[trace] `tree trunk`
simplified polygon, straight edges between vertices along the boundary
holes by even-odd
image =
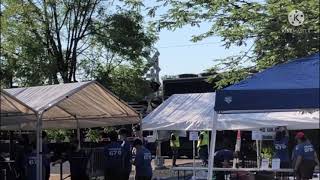
[[[59,79],[58,81],[57,73],[53,74],[53,83],[55,84],[59,84]]]

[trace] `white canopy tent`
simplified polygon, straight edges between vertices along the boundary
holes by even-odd
[[[174,130],[185,131],[214,130],[255,130],[264,127],[268,127],[287,126],[287,128],[292,130],[297,129],[315,129],[319,128],[319,111],[307,112],[302,111],[284,112],[245,113],[237,114],[220,114],[218,119],[215,124],[213,114],[216,114],[214,109],[216,93],[194,93],[192,94],[177,94],[173,95],[164,102],[142,120],[142,130],[167,130],[169,131]],[[193,163],[193,167],[195,167],[195,163]],[[195,176],[195,169],[194,174]]]
[[[39,180],[42,175],[42,167],[39,162],[42,162],[42,143],[41,136],[42,128],[68,128],[77,129],[82,128],[110,126],[126,124],[134,124],[139,122],[139,114],[101,85],[93,80],[89,82],[74,83],[43,86],[20,88],[8,89],[4,90],[9,94],[28,106],[34,112],[36,116],[2,116],[0,130],[15,130],[19,129],[30,130],[37,130],[37,154],[38,158],[37,169],[37,180]]]
[[[71,129],[97,127],[139,123],[139,115],[129,106],[98,83],[94,81],[89,82],[74,83],[54,85],[33,87],[6,89],[5,91],[12,96],[18,99],[29,106],[40,115],[42,113],[42,129],[56,128]],[[6,117],[2,118],[1,130],[35,130],[36,128],[37,119],[34,115],[32,119],[23,117]]]
[[[177,94],[173,95],[164,102],[142,120],[142,130],[184,130],[188,131],[197,130],[212,130],[214,125],[215,126],[217,130],[249,130],[258,129],[262,127],[266,127],[287,126],[287,128],[292,130],[299,129],[315,129],[319,128],[319,111],[309,112],[300,111],[288,112],[275,112],[253,113],[229,114],[219,114],[218,122],[215,125],[213,122],[214,107],[215,97],[215,93],[196,93],[192,94]]]
[[[294,112],[300,109],[309,109],[319,111],[320,100],[319,77],[320,74],[319,69],[319,51],[318,53],[298,59],[291,60],[287,63],[277,65],[255,74],[248,78],[226,88],[217,91],[215,106],[215,111],[213,115],[213,123],[218,123],[218,114],[258,112]],[[212,131],[211,147],[210,151],[208,168],[208,175],[207,179],[211,180],[213,171],[215,143],[216,139],[216,130],[215,126]],[[301,122],[300,130],[304,127],[303,122]],[[319,125],[313,128],[318,129]]]

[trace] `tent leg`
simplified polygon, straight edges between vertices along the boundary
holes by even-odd
[[[9,152],[10,156],[9,154],[10,160],[16,159],[14,157],[14,146],[15,148],[13,137],[14,134],[13,131],[10,131],[9,134]]]
[[[216,129],[217,124],[218,116],[217,112],[215,110],[213,117],[213,126],[212,130],[210,146],[211,146],[210,149],[209,157],[208,168],[208,175],[207,180],[212,180],[213,173],[214,159],[215,146],[216,140],[216,131],[217,127]]]
[[[196,179],[195,166],[195,140],[193,140],[193,175],[192,179],[195,180]]]
[[[37,170],[37,180],[42,180],[42,117],[43,113],[39,113],[37,116],[37,138],[36,136],[37,140],[37,166],[36,164]]]
[[[260,141],[256,140],[256,147],[257,161],[257,168],[260,168],[260,162],[259,149],[259,142]]]
[[[80,136],[80,128],[77,128],[77,133],[78,145],[78,149],[82,148],[81,147]]]
[[[78,145],[78,149],[81,149],[81,140],[80,137],[81,139],[80,133],[80,129],[79,120],[75,117],[77,125],[77,135]]]

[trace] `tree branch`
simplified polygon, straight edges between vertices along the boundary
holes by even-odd
[[[54,4],[52,6],[54,20],[56,36],[57,36],[58,47],[59,53],[58,51],[59,55],[58,53],[59,59],[60,57],[62,61],[63,57],[62,48],[61,42],[60,31],[58,21],[58,17],[56,9],[56,2],[54,2]]]
[[[68,5],[67,4],[67,9],[65,13],[64,17],[60,26],[58,29],[61,30],[65,23],[68,16],[70,10],[70,6]]]

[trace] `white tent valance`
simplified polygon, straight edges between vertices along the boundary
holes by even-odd
[[[139,115],[129,106],[98,83],[94,81],[89,82],[71,83],[54,85],[31,87],[21,88],[5,89],[4,91],[17,99],[27,105],[39,115],[42,114],[42,128],[70,128],[74,129],[79,128],[85,128],[117,125],[126,124],[133,124],[139,122]],[[31,130],[36,128],[37,119],[34,115],[32,118],[24,116],[10,116],[6,117],[2,117],[1,125],[0,129],[12,130],[17,129]],[[1,112],[6,110],[1,108]],[[7,104],[6,107],[10,107]]]
[[[219,114],[218,123],[216,124],[213,123],[214,106],[215,98],[215,93],[195,93],[193,94],[177,94],[173,95],[165,101],[151,113],[143,119],[142,124],[143,130],[212,130],[214,125],[217,130],[248,130],[257,129],[263,127],[287,126],[288,129],[315,129],[319,128],[319,111],[315,111],[311,113],[302,111],[288,112],[277,112],[255,113],[227,114]]]

